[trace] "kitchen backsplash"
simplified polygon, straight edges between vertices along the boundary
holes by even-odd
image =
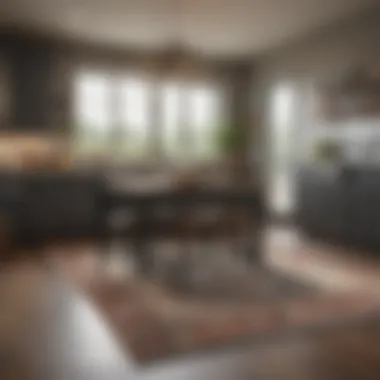
[[[307,141],[307,147],[306,151],[310,159],[312,154],[314,144],[321,140],[328,140],[336,142],[340,145],[344,160],[350,163],[365,164],[380,164],[380,118],[375,119],[352,119],[352,120],[330,123],[317,123],[310,128],[306,137]]]

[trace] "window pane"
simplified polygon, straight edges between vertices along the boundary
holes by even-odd
[[[201,158],[208,158],[215,157],[218,151],[217,140],[217,133],[221,126],[222,119],[221,114],[221,101],[219,92],[215,89],[211,87],[201,86],[194,86],[190,89],[189,100],[189,124],[193,143],[194,155]]]
[[[87,73],[82,73],[75,78],[74,87],[74,115],[77,128],[77,138],[78,147],[82,153],[104,151],[104,149],[109,142],[109,136],[111,129],[112,119],[110,103],[111,89],[111,84],[107,76]]]
[[[214,157],[218,154],[217,134],[222,120],[221,114],[222,110],[221,94],[217,87],[203,84],[195,84],[189,85],[179,81],[172,81],[163,83],[156,90],[154,83],[149,82],[145,77],[132,75],[122,76],[108,76],[102,73],[94,72],[84,72],[76,77],[74,85],[75,90],[74,109],[77,131],[77,140],[80,152],[105,152],[113,156],[117,155],[121,158],[129,158],[145,156],[149,153],[151,147],[156,147],[159,143],[165,156],[177,159],[202,159]],[[156,143],[155,139],[161,140]]]
[[[292,139],[295,123],[294,117],[295,93],[294,88],[285,84],[274,88],[271,98],[271,113],[272,117],[271,122],[271,151],[270,190],[269,196],[270,206],[275,213],[280,214],[287,214],[293,211],[294,203],[294,189],[292,185],[294,183],[293,174],[293,160]]]
[[[163,137],[162,139],[164,152],[169,156],[175,156],[181,153],[180,129],[181,119],[181,87],[179,83],[171,82],[173,83],[167,83],[162,86],[162,119]]]
[[[121,82],[120,105],[120,117],[122,132],[122,150],[124,154],[133,156],[147,153],[150,122],[150,101],[151,87],[148,82],[142,79],[134,77],[126,77]]]

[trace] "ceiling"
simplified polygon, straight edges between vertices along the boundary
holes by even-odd
[[[211,55],[226,57],[245,57],[260,53],[306,35],[323,27],[363,11],[378,0],[1,0],[0,15],[0,23],[9,24],[13,26],[36,29],[51,34],[119,47],[158,50],[178,42],[189,45],[193,49]]]

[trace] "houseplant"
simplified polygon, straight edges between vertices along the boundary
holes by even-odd
[[[337,141],[331,138],[322,138],[324,139],[317,140],[314,145],[313,150],[313,155],[315,160],[317,164],[325,165],[329,166],[339,164],[342,158],[342,149],[341,144]]]
[[[241,182],[246,180],[246,153],[247,139],[246,132],[241,125],[227,125],[222,128],[218,140],[218,145],[220,153],[231,178],[236,182]]]

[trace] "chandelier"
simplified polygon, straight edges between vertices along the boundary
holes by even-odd
[[[170,40],[168,44],[158,52],[150,56],[148,64],[152,70],[160,75],[177,76],[186,76],[190,77],[199,75],[204,63],[201,55],[197,53],[193,47],[186,41],[186,37],[184,29],[185,21],[183,17],[186,13],[184,6],[184,0],[168,0],[167,23],[170,26],[169,35]]]

